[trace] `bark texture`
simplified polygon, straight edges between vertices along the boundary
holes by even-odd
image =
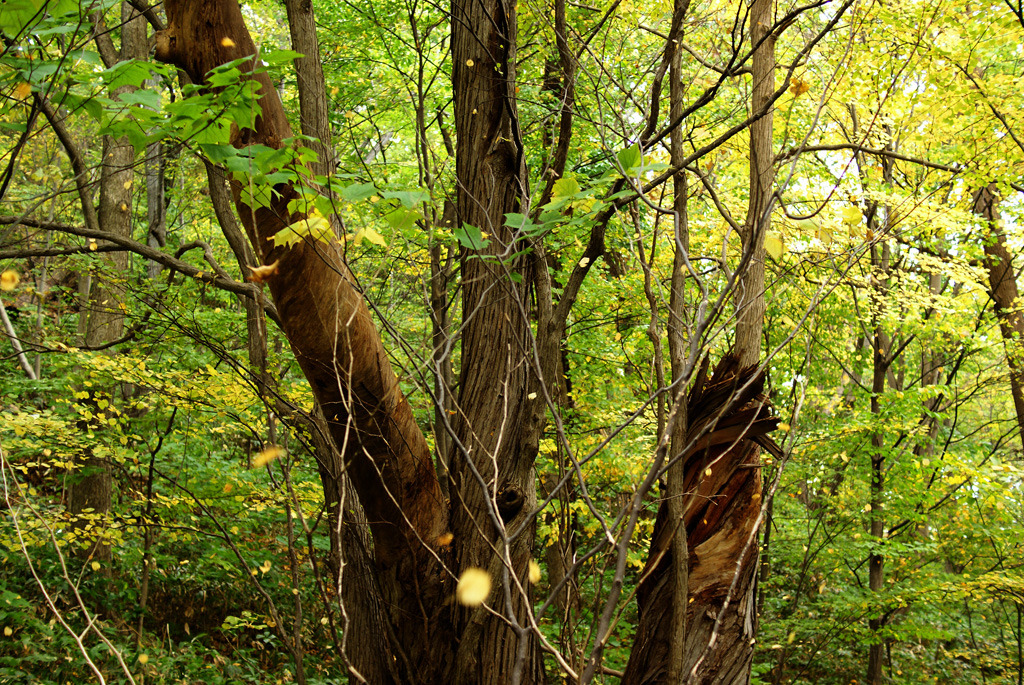
[[[984,248],[989,284],[989,293],[994,305],[1006,353],[1011,391],[1022,443],[1024,446],[1024,359],[1022,355],[1021,345],[1024,340],[1024,322],[1018,301],[1019,293],[1012,257],[1007,248],[1004,233],[1001,227],[998,206],[999,200],[994,186],[990,185],[974,192],[973,212],[985,221],[988,231],[984,239]]]
[[[447,666],[434,650],[446,640],[443,619],[453,580],[442,568],[440,537],[447,529],[446,513],[425,439],[400,388],[365,302],[336,244],[309,240],[291,247],[275,246],[272,239],[280,230],[303,217],[288,212],[287,205],[297,194],[289,184],[278,185],[270,207],[251,208],[244,201],[238,179],[231,183],[236,207],[261,265],[278,265],[267,281],[285,334],[325,416],[328,428],[365,509],[374,544],[373,563],[384,605],[388,607],[389,638],[398,655],[397,664],[403,682],[437,682]],[[200,84],[209,70],[228,61],[253,55],[256,50],[235,0],[167,2],[168,28],[157,36],[157,57],[180,67]],[[232,142],[238,147],[260,144],[279,149],[292,134],[278,95],[265,74],[252,75],[259,84],[261,113],[253,129],[235,130]]]
[[[497,616],[483,609],[457,610],[455,620],[460,639],[453,678],[456,683],[533,682],[544,678],[536,638],[528,628],[529,584],[525,580],[533,542],[533,510],[537,504],[534,468],[539,433],[529,419],[536,403],[528,401],[530,372],[529,277],[519,278],[528,270],[526,257],[508,257],[525,247],[505,223],[505,213],[524,211],[528,192],[515,98],[516,5],[512,0],[454,0],[452,7],[452,48],[458,190],[456,200],[457,226],[470,225],[489,235],[489,245],[480,251],[464,250],[462,257],[463,311],[462,360],[454,445],[449,461],[452,477],[452,526],[457,564],[461,569],[472,566],[488,569],[498,585],[491,598],[505,616]],[[526,520],[528,526],[512,541],[508,536]]]
[[[685,621],[683,682],[708,683],[735,683],[749,680],[750,656],[750,643],[752,597],[739,589],[748,587],[757,565],[756,538],[751,535],[761,506],[760,497],[740,497],[760,481],[760,446],[777,455],[778,447],[765,436],[778,425],[764,394],[764,375],[754,366],[743,366],[735,353],[720,360],[711,378],[707,379],[708,361],[704,362],[686,399],[688,420],[684,452],[673,456],[685,466],[683,520],[688,540],[688,613]],[[676,528],[670,520],[669,507],[664,504],[659,508],[650,554],[637,595],[641,621],[623,683],[673,683],[669,671],[673,615],[672,590],[675,581],[673,539]]]
[[[773,131],[773,112],[769,111],[751,124],[749,151],[750,156],[748,209],[741,236],[746,267],[739,270],[736,298],[737,321],[736,328],[736,348],[743,364],[755,364],[759,362],[765,309],[764,295],[765,285],[765,236],[771,225],[770,213],[773,202],[774,174]],[[760,112],[771,102],[775,88],[775,36],[771,34],[774,0],[754,0],[750,10],[750,36],[753,53],[751,69],[752,75],[752,91],[751,112]]]

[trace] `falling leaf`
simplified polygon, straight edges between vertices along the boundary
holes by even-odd
[[[277,260],[271,264],[254,267],[248,267],[252,272],[248,280],[254,283],[263,284],[267,282],[271,276],[277,275],[279,273],[278,269],[280,260]]]
[[[439,536],[438,535],[437,543],[439,547],[445,547],[452,543],[453,538],[453,534],[451,532],[447,532]]]
[[[21,82],[15,87],[14,92],[14,97],[19,100],[23,100],[27,98],[31,95],[31,87],[29,83],[25,82]]]
[[[537,584],[541,579],[541,570],[539,564],[535,560],[531,559],[529,562],[529,566],[528,577],[531,584]]]
[[[535,392],[530,392],[532,393],[528,393],[527,397],[529,400],[533,400],[537,398],[537,393]]]
[[[101,565],[99,561],[94,561],[91,563],[91,567],[93,571],[98,571],[101,569]]]
[[[705,469],[704,473],[705,477],[711,477],[713,472],[711,468],[709,467]]]
[[[827,224],[823,224],[819,227],[818,236],[823,244],[827,245],[831,243],[833,239],[833,233],[831,228]]]
[[[143,653],[138,656],[138,660],[141,664],[145,665],[149,660],[148,654]]]
[[[8,626],[4,628],[4,635],[10,637],[13,633],[13,631],[11,627]]]
[[[778,261],[783,255],[785,251],[784,243],[780,235],[769,233],[765,238],[765,250],[774,260]]]
[[[15,289],[20,281],[19,275],[14,270],[5,270],[0,276],[0,290],[9,291]]]
[[[259,568],[260,571],[265,574],[265,573],[269,572],[272,567],[272,562],[266,559]]]
[[[252,465],[255,468],[259,468],[264,466],[281,457],[286,453],[283,447],[276,445],[271,445],[262,451],[253,458]]]
[[[133,184],[133,180],[128,180],[123,183],[123,187],[127,190],[131,188]]]
[[[471,59],[467,59],[466,62],[466,66],[469,67],[473,67],[474,65],[474,61]]]
[[[229,37],[224,36],[220,42],[222,47],[229,48],[233,47],[237,44]]]
[[[810,87],[809,84],[800,78],[794,77],[791,82],[790,87],[790,91],[793,93],[794,97],[798,97],[803,94],[809,91]]]
[[[88,248],[91,251],[96,251],[98,247],[98,246],[95,240],[90,239],[89,243]]]
[[[456,588],[456,600],[461,604],[468,607],[476,607],[481,605],[489,596],[491,588],[491,578],[487,572],[479,568],[472,567],[463,571]]]
[[[847,206],[841,212],[842,222],[848,226],[856,226],[860,224],[862,220],[862,214],[860,209],[856,206]]]

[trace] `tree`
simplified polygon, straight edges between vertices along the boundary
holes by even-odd
[[[172,486],[234,554],[267,605],[266,633],[283,645],[303,683],[317,639],[301,577],[308,566],[352,679],[376,682],[539,682],[554,672],[581,682],[747,682],[754,662],[778,683],[833,656],[821,625],[802,614],[812,604],[855,644],[850,670],[879,683],[897,651],[926,634],[908,619],[907,598],[937,591],[908,572],[904,558],[929,567],[941,549],[953,567],[962,562],[936,529],[967,488],[949,462],[970,463],[971,476],[997,481],[983,444],[982,403],[939,366],[985,375],[989,360],[967,317],[955,317],[956,334],[936,320],[957,308],[977,309],[967,258],[918,225],[963,210],[956,149],[934,148],[910,116],[932,71],[917,52],[931,26],[906,28],[892,8],[829,3],[788,9],[769,2],[696,8],[682,0],[660,15],[617,3],[608,11],[556,1],[550,6],[457,2],[448,14],[412,1],[321,9],[319,44],[310,4],[287,2],[288,37],[302,58],[276,54],[265,45],[286,40],[283,28],[250,12],[264,48],[258,51],[234,0],[168,2],[167,20],[136,2],[157,33],[157,57],[178,67],[198,88],[174,87],[167,70],[137,61],[111,64],[102,76],[57,67],[69,80],[30,77],[36,105],[61,142],[98,132],[132,144],[119,168],[163,145],[186,186],[170,184],[166,249],[94,217],[90,164],[113,164],[65,143],[82,206],[42,215],[20,196],[5,224],[25,233],[1,258],[91,251],[68,236],[95,240],[98,255],[133,253],[170,270],[167,284],[133,282],[124,302],[149,313],[198,342],[196,377],[219,389],[222,363],[251,389],[250,402],[201,390],[202,401],[247,427],[246,462],[271,466],[261,496],[285,512],[272,540],[296,598],[288,611],[261,580],[275,565],[251,561],[210,500],[151,449],[143,512],[145,579],[158,552],[154,481]],[[306,443],[324,499],[314,511],[295,459],[271,461],[284,444]],[[243,344],[212,335],[202,316],[219,315],[224,299],[245,309]],[[480,568],[493,585],[485,602],[457,603],[459,581]],[[784,450],[765,438],[776,425],[766,396],[790,414]],[[822,576],[849,562],[849,587],[833,604]],[[171,95],[117,92],[121,82],[156,76]],[[111,376],[144,380],[146,391],[175,397],[174,383],[122,369]],[[992,587],[1012,599],[1014,585],[970,577],[955,592]],[[135,403],[170,441],[176,420]],[[76,54],[58,40],[31,49],[48,58]],[[209,209],[192,177],[198,156],[206,168]],[[39,441],[43,423],[21,412],[15,424]],[[111,194],[129,189],[109,172],[97,181]],[[217,262],[226,254],[251,283],[237,281]],[[256,630],[257,621],[235,615],[217,625]],[[13,442],[23,464],[35,443],[19,435]],[[62,235],[60,247],[44,246],[36,229]],[[111,97],[81,94],[101,78]],[[550,576],[538,583],[534,559],[544,556]],[[771,646],[756,642],[762,609]],[[871,84],[848,70],[870,63]],[[410,110],[377,104],[407,96]],[[131,502],[135,483],[113,484]],[[202,247],[199,267],[184,254]],[[228,246],[209,237],[217,223]]]
[[[452,506],[446,509],[425,442],[400,391],[366,307],[337,247],[310,239],[293,246],[278,246],[274,238],[284,229],[312,217],[294,202],[300,197],[294,183],[277,185],[267,206],[255,206],[245,193],[245,179],[232,181],[236,205],[263,266],[275,272],[267,279],[285,330],[346,461],[373,529],[376,568],[387,604],[401,608],[391,618],[396,634],[386,647],[401,658],[403,680],[489,682],[510,675],[514,682],[543,679],[536,631],[530,626],[528,568],[533,545],[534,469],[561,329],[555,305],[564,318],[589,263],[603,250],[595,239],[611,214],[598,218],[591,246],[558,302],[552,301],[541,242],[524,233],[513,217],[529,215],[526,168],[515,92],[517,32],[515,6],[468,4],[453,7],[452,72],[455,107],[457,196],[455,222],[476,235],[461,254],[463,327],[458,409],[451,435]],[[256,52],[236,4],[224,1],[217,4],[169,3],[169,27],[158,36],[157,57],[180,66],[196,81],[221,64]],[[456,573],[477,566],[501,581],[506,612],[444,609]],[[293,135],[267,76],[258,73],[260,113],[251,129],[240,128],[232,139],[237,148],[262,144],[276,149]],[[764,140],[769,138],[773,62],[755,56],[771,50],[767,29],[769,4],[762,3],[754,20],[763,33],[753,32],[756,76],[761,76],[751,120],[769,122],[765,133],[755,134],[757,155],[768,161]],[[746,559],[743,569],[756,567],[751,535],[741,534],[758,524],[758,498],[747,498],[754,508],[729,515],[744,522],[728,535],[735,543],[717,571],[722,577],[713,601],[729,600],[732,591],[730,558]],[[769,206],[767,184],[758,179],[750,210],[747,261],[757,263]],[[746,386],[760,344],[743,341],[741,359],[747,366],[722,371],[721,387],[744,386],[738,408],[757,396],[760,385]],[[744,628],[730,628],[722,642],[693,639],[693,654],[727,652],[751,641],[750,616]],[[737,304],[752,329],[743,340],[760,340],[757,307],[763,288],[756,276],[743,285],[746,299]],[[730,441],[769,429],[756,408],[728,430]],[[716,662],[702,678],[746,679],[749,655],[725,670]],[[718,436],[720,412],[730,413],[732,392],[705,421]],[[530,330],[530,282],[536,287],[539,311],[536,335]],[[606,638],[598,638],[583,678],[593,678]],[[747,587],[753,571],[744,570],[737,600],[753,611]],[[612,592],[599,630],[605,633],[617,596]],[[763,160],[751,176],[761,180],[770,167]],[[704,425],[688,437],[696,444],[710,428]],[[690,374],[685,368],[674,371],[683,387]],[[439,654],[438,641],[453,647],[450,657]],[[642,501],[634,503],[633,523]],[[742,451],[740,464],[752,458]]]

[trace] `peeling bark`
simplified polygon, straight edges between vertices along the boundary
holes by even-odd
[[[752,598],[747,590],[757,565],[756,537],[750,537],[760,509],[760,497],[743,497],[760,479],[760,446],[779,456],[779,448],[765,436],[778,425],[763,391],[764,375],[754,366],[743,366],[736,355],[730,353],[719,362],[711,379],[707,379],[708,361],[704,363],[687,397],[686,451],[677,455],[685,470],[683,519],[688,541],[688,610],[684,646],[684,682],[707,683],[737,683],[749,680]],[[671,525],[668,505],[660,507],[648,559],[636,597],[641,608],[640,624],[623,683],[671,683],[669,671],[673,613],[671,588],[674,584],[673,541],[675,526]],[[729,605],[715,626],[728,596]]]

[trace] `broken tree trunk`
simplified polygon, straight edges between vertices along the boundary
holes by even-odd
[[[756,522],[760,512],[760,446],[780,457],[780,450],[766,435],[779,424],[764,393],[764,374],[754,366],[743,366],[735,354],[728,354],[718,363],[711,378],[707,379],[708,359],[704,362],[686,398],[688,423],[684,450],[671,458],[682,462],[685,473],[683,515],[688,543],[688,593],[690,598],[684,643],[684,683],[738,683],[747,680],[750,665],[749,650],[734,648],[737,642],[750,640],[751,597],[744,587],[750,582],[757,564]],[[672,542],[676,528],[669,520],[669,507],[664,502],[658,512],[649,556],[637,594],[638,605],[642,608],[635,644],[622,683],[634,684],[672,683],[669,674],[673,611],[670,592],[674,581]],[[743,497],[757,482],[758,497]]]

